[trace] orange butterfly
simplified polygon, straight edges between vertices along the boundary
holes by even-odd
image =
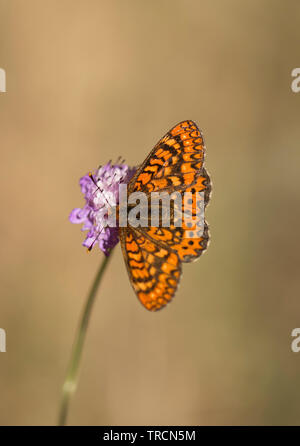
[[[169,227],[155,227],[150,225],[145,227],[120,227],[119,231],[122,249],[131,284],[141,302],[147,310],[156,311],[162,308],[173,298],[180,280],[182,262],[190,262],[197,259],[207,247],[209,238],[207,223],[205,221],[201,233],[197,226],[190,224],[185,219],[181,227],[177,227],[172,220]],[[190,192],[193,198],[190,204],[190,215],[194,215],[199,204],[196,200],[197,192],[203,192],[204,202],[204,207],[208,204],[211,189],[209,176],[203,166],[204,162],[205,147],[202,134],[194,122],[189,120],[178,124],[167,133],[157,144],[132,178],[128,185],[128,195],[134,192],[143,192],[150,196],[151,192],[166,192],[170,194],[177,191],[181,194]]]

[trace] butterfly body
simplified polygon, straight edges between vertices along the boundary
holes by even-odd
[[[191,198],[182,204],[171,207],[171,217],[168,226],[162,226],[161,217],[159,226],[151,226],[151,220],[149,214],[146,224],[135,228],[129,224],[125,227],[119,227],[119,232],[123,254],[131,283],[139,299],[147,310],[156,311],[164,307],[173,297],[179,284],[183,262],[190,262],[196,260],[207,247],[209,238],[208,227],[205,221],[200,225],[187,218],[182,221],[182,225],[176,225],[177,218],[182,212],[191,217],[196,215],[197,209],[202,205],[204,210],[208,202],[211,188],[209,176],[203,166],[204,162],[205,147],[203,137],[196,124],[189,120],[178,124],[173,128],[159,141],[139,168],[128,184],[128,198],[135,192],[142,192],[151,200],[150,195],[155,192],[172,194],[176,193],[183,197],[187,192]]]

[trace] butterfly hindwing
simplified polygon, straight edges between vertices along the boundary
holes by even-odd
[[[156,311],[162,308],[171,300],[174,295],[178,285],[181,273],[181,263],[177,255],[168,249],[163,247],[158,243],[150,240],[143,234],[136,229],[127,227],[129,228],[120,228],[120,236],[122,249],[127,267],[130,280],[133,287],[141,303],[150,311]]]
[[[168,227],[160,227],[152,226],[141,228],[142,232],[146,233],[147,236],[163,245],[166,245],[179,256],[179,259],[184,262],[190,262],[195,260],[204,252],[207,247],[209,238],[208,226],[204,218],[204,210],[209,200],[210,188],[210,180],[207,172],[203,168],[202,175],[198,176],[192,186],[187,187],[181,194],[181,200],[182,206],[176,208],[176,201],[173,213],[173,220]],[[175,226],[177,214],[182,217],[182,224],[179,226]],[[197,220],[198,213],[196,212],[202,209],[203,211]],[[188,200],[185,200],[184,193],[188,193]]]

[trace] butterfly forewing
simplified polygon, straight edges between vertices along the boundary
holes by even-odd
[[[192,121],[188,120],[178,124],[167,133],[156,145],[139,169],[131,181],[128,188],[128,193],[139,191],[150,193],[154,191],[173,190],[180,190],[192,184],[203,165],[205,148],[203,137],[196,124]]]

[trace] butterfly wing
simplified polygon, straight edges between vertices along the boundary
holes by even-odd
[[[182,227],[177,227],[173,224],[168,227],[158,227],[150,226],[136,229],[129,226],[119,229],[122,249],[131,283],[140,301],[148,310],[155,311],[161,309],[171,300],[175,293],[180,279],[181,271],[181,261],[188,262],[197,259],[207,247],[208,239],[208,228],[206,222],[199,228],[194,223],[191,227],[188,219],[183,221]],[[209,177],[203,166],[205,149],[203,137],[196,124],[190,120],[179,123],[160,140],[140,167],[128,185],[128,195],[134,192],[145,192],[148,196],[152,192],[191,192],[193,196],[192,203],[183,210],[193,217],[198,206],[196,192],[203,192],[204,208],[209,201],[210,183]],[[174,213],[182,213],[183,209],[174,207]]]
[[[195,181],[195,177],[200,173],[204,160],[205,147],[202,133],[193,121],[188,120],[180,123],[174,127],[159,141],[131,180],[128,186],[128,193],[140,191],[148,194],[154,191],[173,190],[180,190],[189,186]]]
[[[208,226],[204,218],[204,212],[209,200],[210,191],[211,189],[209,176],[203,167],[201,175],[197,177],[194,183],[190,186],[184,189],[181,193],[181,205],[177,206],[175,202],[173,221],[176,220],[176,215],[183,216],[182,223],[180,227],[175,226],[174,221],[167,227],[157,227],[151,226],[141,228],[142,233],[144,233],[153,240],[165,245],[177,254],[180,260],[184,262],[191,262],[197,259],[207,248],[209,240],[209,235]],[[203,208],[203,213],[202,218],[197,219],[197,211]],[[184,193],[189,193],[189,199],[185,201],[184,197]]]
[[[127,227],[125,228],[120,228],[120,237],[122,249],[130,280],[131,283],[141,303],[150,311],[156,311],[162,308],[171,300],[175,293],[180,279],[181,271],[181,263],[177,255],[169,249],[161,246],[158,242],[147,238],[137,229]]]

